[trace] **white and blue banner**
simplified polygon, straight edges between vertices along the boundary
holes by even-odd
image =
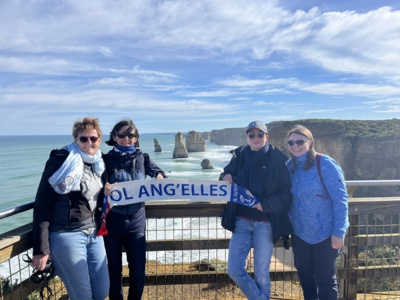
[[[125,205],[142,202],[166,200],[181,200],[204,201],[220,201],[233,202],[251,207],[252,206],[259,203],[259,200],[252,195],[248,190],[236,184],[231,184],[226,181],[171,179],[166,178],[164,179],[155,179],[130,181],[112,184],[111,196],[106,197],[111,209],[116,205]]]

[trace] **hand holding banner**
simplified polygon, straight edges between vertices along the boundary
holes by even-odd
[[[251,207],[260,202],[248,190],[236,184],[231,184],[225,181],[205,180],[166,179],[157,180],[153,179],[149,180],[128,181],[114,184],[113,183],[111,193],[107,200],[110,204],[111,209],[115,205],[125,205],[142,202],[166,200],[182,200],[205,201],[222,201],[233,202]]]
[[[107,235],[105,223],[106,216],[112,207],[118,205],[126,205],[143,202],[166,200],[182,200],[205,201],[221,201],[232,202],[251,207],[259,203],[259,200],[252,195],[248,190],[234,183],[232,184],[226,181],[206,180],[169,179],[163,179],[139,180],[122,182],[113,184],[110,196],[105,196],[102,215],[101,219],[102,223],[101,228],[97,235]]]

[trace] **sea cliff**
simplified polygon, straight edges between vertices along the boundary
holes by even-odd
[[[267,124],[270,138],[269,142],[289,155],[286,144],[289,130],[296,124],[304,125],[312,131],[315,141],[315,148],[318,152],[326,154],[332,157],[340,164],[344,171],[346,180],[383,180],[400,179],[400,161],[399,157],[400,141],[400,119],[382,120],[342,120],[320,119],[304,119],[304,120],[273,122]],[[241,128],[230,128],[211,131],[210,141],[220,145],[242,145],[246,144],[245,135],[245,127]],[[366,187],[357,189],[354,195],[359,197],[364,196],[372,197],[377,196],[399,196],[399,187]]]

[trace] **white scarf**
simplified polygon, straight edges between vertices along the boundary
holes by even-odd
[[[79,149],[78,145],[74,142],[69,145],[64,147],[69,153],[67,158],[59,169],[50,177],[48,181],[55,191],[59,194],[66,194],[72,191],[80,191],[80,185],[83,174],[83,163],[87,163],[92,164],[93,171],[99,178],[104,173],[105,167],[104,163],[100,149],[93,155],[88,155]]]

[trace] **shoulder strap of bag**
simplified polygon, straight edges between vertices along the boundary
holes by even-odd
[[[316,164],[318,173],[322,181],[323,182],[324,182],[323,179],[321,169],[321,155],[322,154],[318,153],[316,155]]]
[[[237,162],[235,166],[234,174],[231,174],[232,176],[237,175],[237,174],[242,168],[244,164],[245,156],[245,152],[244,154],[245,148],[246,147],[242,147],[242,148],[238,153],[234,152],[233,153],[236,157],[237,158]]]
[[[316,156],[316,165],[319,176],[326,191],[328,191],[326,187],[322,176],[321,167],[321,159],[322,155],[319,153],[317,153]]]
[[[150,158],[148,153],[143,153],[144,159],[144,163],[146,167],[149,163],[150,159]]]

